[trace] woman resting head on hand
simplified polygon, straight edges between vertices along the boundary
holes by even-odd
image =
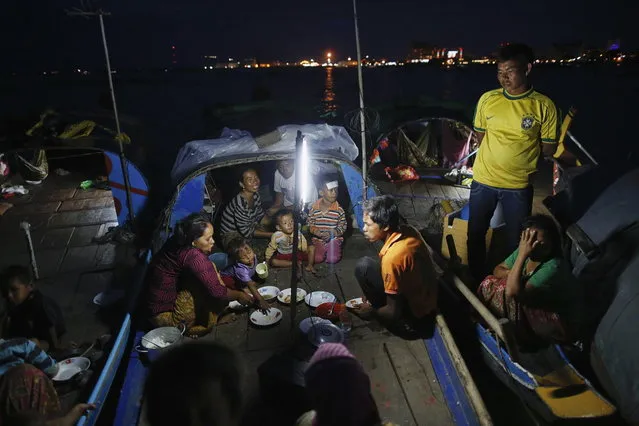
[[[557,226],[551,217],[543,215],[535,215],[528,218],[524,224],[519,246],[508,258],[494,268],[493,274],[484,279],[478,290],[478,296],[497,317],[509,318],[514,324],[522,341],[527,340],[559,342],[570,341],[577,337],[581,327],[584,304],[583,288],[572,275],[570,266],[562,256],[562,240]]]

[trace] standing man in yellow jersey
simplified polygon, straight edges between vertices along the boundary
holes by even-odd
[[[534,58],[532,49],[525,45],[513,44],[502,47],[498,55],[498,80],[502,88],[489,91],[482,95],[477,105],[473,124],[480,146],[473,170],[474,178],[470,193],[468,240],[469,265],[475,279],[482,280],[486,272],[486,257],[485,236],[498,201],[502,206],[509,250],[514,250],[518,245],[522,223],[532,210],[533,190],[529,178],[536,170],[540,154],[551,156],[556,151],[558,136],[558,120],[556,107],[548,97],[534,90],[528,80]]]

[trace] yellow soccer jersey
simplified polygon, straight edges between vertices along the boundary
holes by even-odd
[[[479,183],[498,188],[519,189],[527,187],[529,183],[529,175],[536,171],[537,163],[541,150],[541,143],[558,143],[558,120],[556,107],[548,97],[531,89],[524,93],[516,96],[509,95],[504,89],[497,89],[484,93],[477,104],[473,125],[476,131],[485,133],[473,168],[474,179]]]

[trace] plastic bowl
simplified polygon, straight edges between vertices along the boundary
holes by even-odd
[[[333,302],[327,302],[319,305],[315,310],[315,315],[325,319],[334,320],[338,319],[340,314],[341,313],[346,310],[345,304],[335,303],[333,307]],[[329,315],[332,307],[334,311]]]

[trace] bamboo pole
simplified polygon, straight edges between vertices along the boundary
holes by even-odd
[[[360,131],[361,145],[362,165],[363,187],[363,200],[367,200],[367,158],[366,135],[365,111],[363,83],[362,66],[361,49],[359,35],[357,11],[356,0],[353,0],[353,6],[356,46],[356,50],[358,65],[357,64],[358,75],[359,97],[360,121]]]
[[[119,145],[119,154],[126,195],[126,200],[128,211],[128,218],[132,229],[135,229],[134,216],[131,194],[131,189],[129,177],[127,160],[124,153],[124,148],[121,136],[121,129],[118,112],[113,80],[111,70],[110,60],[106,36],[103,15],[110,16],[110,13],[99,10],[95,12],[88,12],[77,10],[66,13],[70,16],[82,16],[86,18],[93,16],[98,16],[100,25],[101,36],[104,50],[107,73],[111,98],[117,133],[116,139]]]

